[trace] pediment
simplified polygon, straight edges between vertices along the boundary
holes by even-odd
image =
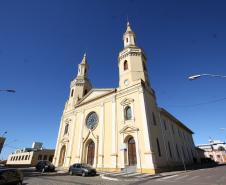
[[[139,128],[138,128],[131,126],[127,126],[123,127],[120,131],[120,135],[122,133],[126,134],[133,133],[139,131]]]
[[[70,140],[66,137],[63,138],[63,140],[62,138],[60,142],[63,143],[68,143],[69,141]]]
[[[92,130],[89,130],[89,131],[86,137],[84,138],[83,139],[84,144],[88,139],[91,139],[95,141],[98,139],[98,136],[95,136]]]
[[[130,103],[134,102],[134,99],[130,98],[126,98],[122,100],[120,104],[124,106],[127,105],[132,104]]]
[[[89,91],[89,93],[80,100],[77,105],[83,104],[83,103],[91,101],[104,96],[114,91],[116,89],[110,88],[112,89],[93,89]]]

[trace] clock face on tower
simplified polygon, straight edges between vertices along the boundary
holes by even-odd
[[[98,121],[98,117],[96,113],[97,112],[92,112],[88,114],[86,121],[86,125],[88,129],[94,129],[97,125]]]

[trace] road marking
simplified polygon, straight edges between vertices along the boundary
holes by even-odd
[[[167,176],[160,179],[164,179],[163,180],[172,178],[177,176],[179,175],[174,175],[170,176]]]
[[[187,180],[192,180],[197,178],[201,176],[194,176],[190,178]]]
[[[118,181],[118,179],[116,178],[112,178],[104,176],[100,176],[102,177],[102,179],[114,181]]]
[[[124,172],[126,173],[121,173],[109,174],[111,176],[121,176],[119,175],[124,176],[128,176],[130,174],[130,175],[135,173],[131,172],[133,173],[129,173]]]

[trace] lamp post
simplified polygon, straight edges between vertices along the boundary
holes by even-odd
[[[0,137],[4,137],[7,133],[7,131],[5,131]]]
[[[201,77],[206,76],[215,77],[226,78],[226,76],[222,75],[208,74],[198,74],[190,76],[187,78],[190,80],[195,80]]]
[[[15,93],[16,91],[12,89],[0,89],[0,92],[4,92]]]

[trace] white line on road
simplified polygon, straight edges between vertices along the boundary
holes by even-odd
[[[101,175],[102,179],[114,181],[118,181],[118,179],[114,178],[107,177],[103,176],[102,177]]]
[[[134,174],[133,172],[129,173],[124,172],[126,173],[121,173],[109,174],[112,176],[129,176],[127,175],[131,174],[129,175]]]

